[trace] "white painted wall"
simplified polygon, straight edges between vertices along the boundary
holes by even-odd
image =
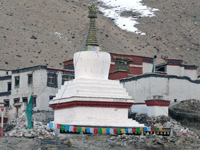
[[[1,80],[0,83],[0,92],[7,92],[7,83],[10,82],[12,83],[12,87],[11,94],[10,96],[1,96],[0,98],[0,102],[4,102],[4,99],[9,99],[10,104],[11,106],[7,112],[7,117],[12,116],[16,114],[16,107],[14,107],[14,98],[20,98],[21,107],[18,109],[19,115],[20,116],[23,112],[25,109],[25,105],[21,102],[23,101],[22,99],[23,97],[27,97],[29,102],[29,100],[32,92],[32,95],[37,96],[36,101],[36,107],[34,107],[34,110],[53,110],[49,106],[49,96],[55,96],[61,86],[62,82],[62,77],[63,73],[60,71],[56,71],[58,79],[57,77],[58,88],[48,87],[47,84],[47,75],[48,71],[45,69],[33,69],[32,71],[28,71],[17,73],[13,73],[12,75],[12,79],[10,80]],[[32,74],[33,78],[33,84],[29,85],[28,84],[28,74]],[[15,87],[15,79],[16,75],[20,77],[20,80],[19,87]]]
[[[6,71],[4,70],[0,70],[0,76],[6,76]]]
[[[152,73],[153,64],[149,63],[143,62],[142,66],[143,68],[142,67],[143,74],[148,73]]]
[[[113,127],[111,126],[118,127],[142,127],[145,125],[137,123],[135,120],[129,119],[128,118],[128,109],[126,108],[112,108],[92,107],[74,107],[72,108],[63,109],[55,110],[54,113],[54,123],[69,125],[96,126],[102,126],[107,127],[105,126]]]
[[[73,60],[75,68],[75,79],[81,79],[79,78],[90,79],[108,79],[109,72],[111,60],[110,54],[106,52],[88,51],[81,51],[83,52],[78,52],[74,54],[74,60]]]
[[[154,95],[162,95],[164,100],[169,100],[172,102],[169,104],[173,104],[174,103],[174,99],[177,99],[177,102],[184,100],[191,99],[200,99],[200,84],[190,82],[190,81],[183,79],[172,78],[168,79],[169,78],[153,77],[145,77],[147,78],[143,78],[133,81],[126,82],[125,81],[124,86],[127,90],[130,96],[131,95],[134,100],[135,98],[135,102],[145,102],[145,100],[150,99],[152,99]]]
[[[141,104],[143,105],[139,104],[137,105],[132,105],[131,110],[132,113],[139,113],[143,114],[144,113],[148,113],[148,110],[146,104]]]
[[[168,107],[166,106],[167,107],[153,106],[147,106],[148,112],[148,116],[162,116],[160,115],[168,116]]]
[[[181,68],[182,67],[178,66],[167,65],[167,74],[170,75],[174,75],[181,76]]]
[[[193,70],[185,69],[184,72],[184,76],[190,77],[192,80],[196,80],[197,78],[197,70]]]
[[[8,82],[11,82],[11,80],[0,80],[0,92],[7,92],[8,88]]]

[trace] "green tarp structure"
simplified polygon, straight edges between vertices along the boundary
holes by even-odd
[[[28,124],[28,129],[32,129],[33,128],[32,121],[32,94],[29,101],[29,102],[26,108],[26,113]]]

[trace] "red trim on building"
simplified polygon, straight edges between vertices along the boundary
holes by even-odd
[[[146,103],[135,103],[132,105],[146,105]]]
[[[183,60],[171,59],[167,59],[167,61],[179,62],[182,63],[183,61]]]
[[[166,100],[145,100],[146,105],[149,106],[169,106],[170,105],[170,101]]]
[[[116,71],[115,70],[115,65],[111,64],[110,67],[109,73]]]
[[[129,67],[129,74],[134,75],[141,75],[142,73],[142,67]]]
[[[186,70],[196,70],[198,69],[192,68],[183,68]]]
[[[127,78],[128,76],[128,72],[126,71],[115,71],[117,72],[113,72],[109,73],[109,79],[114,80],[122,79],[123,78]]]
[[[76,107],[99,107],[114,108],[130,108],[133,104],[134,103],[126,102],[112,102],[96,101],[73,101],[69,102],[55,104],[51,104],[51,106],[53,110],[62,109]]]

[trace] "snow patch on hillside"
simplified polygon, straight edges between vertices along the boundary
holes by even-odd
[[[140,24],[137,22],[137,18],[142,17],[151,17],[155,16],[154,13],[155,11],[159,11],[158,9],[147,7],[144,3],[140,2],[143,0],[99,0],[97,1],[101,3],[98,6],[99,11],[104,13],[104,16],[111,18],[115,23],[118,27],[129,32],[133,32],[137,34],[145,35],[146,34],[138,30],[135,26],[136,24]]]

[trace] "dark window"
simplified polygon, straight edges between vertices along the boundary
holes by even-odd
[[[11,82],[8,82],[8,91],[11,91]]]
[[[119,70],[128,71],[129,69],[129,61],[125,60],[116,60],[115,63],[115,71],[121,71]]]
[[[20,102],[20,98],[14,98],[14,103],[19,103]]]
[[[47,79],[47,86],[53,87],[57,88],[57,74],[55,73],[48,73],[47,76],[48,76]]]
[[[19,75],[18,77],[17,75],[15,78],[15,86],[18,87],[19,87],[20,79]]]
[[[33,78],[32,74],[28,74],[28,84],[32,84],[33,82]]]
[[[4,99],[4,102],[7,104],[4,104],[4,107],[9,107],[10,106],[9,101],[9,99]]]
[[[51,100],[56,96],[49,96],[49,100]]]
[[[32,103],[32,107],[36,107],[36,102],[37,96],[33,96]]]
[[[62,75],[62,85],[63,85],[65,81],[69,81],[74,79],[74,74],[69,74],[65,75]]]
[[[28,102],[28,98],[27,97],[23,97],[22,99],[24,103],[25,101],[26,105]]]
[[[177,102],[177,99],[174,99],[174,102]]]
[[[156,69],[156,71],[166,72],[166,66],[157,66]]]

